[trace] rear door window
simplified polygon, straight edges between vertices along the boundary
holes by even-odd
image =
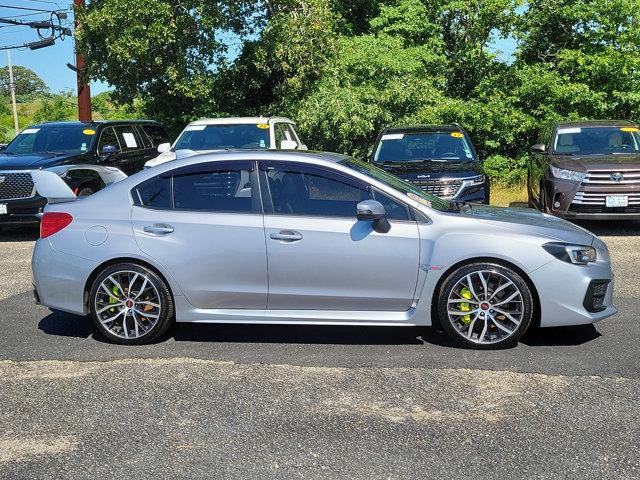
[[[103,148],[107,145],[115,146],[116,148],[121,149],[118,139],[114,130],[112,127],[107,127],[102,130],[99,140],[98,145],[98,154],[101,154]]]
[[[137,186],[132,192],[134,204],[150,208],[168,210],[172,208],[171,193],[171,177],[155,177]]]
[[[170,142],[169,137],[165,129],[160,125],[144,125],[140,128],[145,132],[152,142],[153,146],[157,146],[160,144]]]
[[[251,177],[249,169],[226,169],[203,171],[173,176],[174,208],[177,210],[182,210],[216,212],[252,212],[252,198]]]
[[[115,127],[116,132],[121,146],[121,150],[125,152],[128,151],[139,150],[143,148],[142,142],[136,131],[132,125],[127,125],[125,126],[119,126]]]

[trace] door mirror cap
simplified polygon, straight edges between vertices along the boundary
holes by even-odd
[[[357,204],[357,220],[378,220],[384,217],[386,213],[384,206],[379,202],[375,200],[364,200]]]
[[[294,150],[298,148],[298,143],[292,140],[282,140],[280,144],[280,149],[285,150]]]
[[[119,150],[119,148],[113,145],[108,144],[103,146],[101,152],[101,156],[106,157],[113,154],[117,153]]]
[[[157,146],[157,151],[162,154],[171,150],[171,144],[167,142],[166,143],[162,143]]]
[[[530,149],[531,153],[539,154],[543,154],[546,153],[546,148],[545,144],[534,144]]]

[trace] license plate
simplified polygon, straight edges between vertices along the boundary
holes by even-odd
[[[626,195],[613,195],[611,196],[606,196],[606,207],[627,207],[628,205],[628,196]]]
[[[0,215],[4,215],[8,213],[7,206],[6,204],[0,204]]]

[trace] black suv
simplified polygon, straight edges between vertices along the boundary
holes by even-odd
[[[36,194],[30,171],[40,169],[51,169],[60,175],[78,196],[88,195],[104,187],[105,183],[94,166],[115,167],[128,175],[141,171],[145,162],[157,156],[157,146],[168,141],[167,132],[160,123],[144,120],[131,121],[59,122],[50,122],[31,126],[25,129],[0,151],[0,225],[36,222],[47,200]]]
[[[443,198],[469,202],[489,203],[490,191],[488,181],[482,173],[482,163],[478,158],[467,133],[457,124],[451,125],[423,125],[385,128],[380,134],[373,148],[370,161],[427,192]]]

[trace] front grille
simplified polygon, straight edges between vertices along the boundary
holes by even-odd
[[[440,197],[453,197],[459,190],[462,185],[462,180],[433,180],[411,179],[410,183],[428,193]]]
[[[640,213],[640,192],[615,192],[607,193],[578,191],[575,195],[571,205],[569,211],[573,213],[593,213],[616,214],[636,214]],[[627,196],[629,205],[626,207],[606,207],[606,195]]]
[[[640,184],[640,170],[629,170],[627,171],[613,170],[607,171],[598,171],[588,172],[582,183],[592,185],[615,185],[628,184],[626,185]]]
[[[34,184],[30,172],[0,172],[0,200],[20,199],[25,198],[30,198],[35,195]]]

